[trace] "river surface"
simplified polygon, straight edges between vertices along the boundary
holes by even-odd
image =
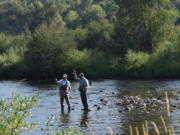
[[[118,135],[128,135],[129,133],[128,128],[130,124],[134,127],[136,126],[138,127],[146,120],[154,121],[160,124],[160,116],[163,116],[168,126],[173,126],[175,130],[176,134],[180,134],[180,93],[180,80],[152,81],[131,81],[109,80],[99,80],[97,81],[92,81],[92,85],[88,91],[88,100],[91,111],[87,113],[82,111],[83,106],[82,106],[80,98],[78,89],[78,85],[76,82],[72,82],[72,91],[70,95],[70,101],[71,105],[74,110],[68,112],[66,108],[63,115],[61,114],[59,100],[58,90],[58,86],[56,83],[32,82],[27,81],[20,84],[18,81],[0,81],[0,98],[4,98],[9,97],[12,92],[19,93],[23,96],[23,95],[27,95],[32,96],[39,92],[40,96],[38,101],[37,106],[28,119],[28,121],[37,122],[37,125],[34,131],[21,133],[24,135],[42,135],[46,134],[50,132],[50,130],[42,130],[45,126],[45,124],[51,115],[57,116],[62,115],[63,119],[59,119],[52,124],[50,128],[53,129],[63,130],[69,127],[77,128],[83,131],[88,134],[88,130],[85,124],[85,120],[89,123],[92,128],[95,135],[107,135],[109,132],[108,128],[111,127],[114,133]],[[122,106],[117,104],[121,99],[123,95],[129,96],[152,97],[160,98],[165,99],[165,91],[167,91],[169,95],[171,104],[171,113],[168,117],[165,110],[156,110],[152,112],[137,111],[127,112],[123,112]],[[99,100],[105,98],[109,101],[106,106]],[[94,105],[97,105],[101,107],[101,109],[97,110],[97,106]]]

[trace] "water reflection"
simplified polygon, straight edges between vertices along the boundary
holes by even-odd
[[[81,127],[82,126],[86,126],[85,122],[89,123],[88,114],[89,116],[88,112],[89,113],[88,111],[83,111],[80,122]]]
[[[70,121],[70,112],[72,111],[68,110],[63,110],[60,115],[61,122],[64,123],[69,123]]]

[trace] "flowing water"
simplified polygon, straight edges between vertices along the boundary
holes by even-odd
[[[105,135],[109,133],[108,128],[110,126],[115,134],[120,135],[128,135],[129,133],[128,128],[130,124],[134,126],[139,126],[146,120],[154,121],[160,124],[160,116],[163,116],[168,126],[173,126],[177,134],[180,134],[180,103],[180,80],[156,81],[130,81],[108,80],[99,80],[97,81],[92,81],[92,85],[88,91],[88,98],[89,106],[91,110],[90,112],[84,112],[81,110],[83,107],[81,103],[78,89],[78,85],[76,82],[72,82],[72,91],[70,95],[70,99],[71,105],[74,110],[69,113],[66,109],[64,115],[63,113],[63,118],[56,121],[51,126],[52,129],[57,128],[60,130],[65,129],[69,127],[78,128],[88,134],[87,130],[85,123],[86,120],[92,128],[95,135]],[[28,121],[35,122],[38,124],[34,131],[21,133],[27,135],[42,135],[47,134],[51,130],[42,130],[45,126],[45,122],[47,122],[47,118],[52,115],[58,116],[61,115],[59,100],[58,89],[58,85],[54,83],[32,82],[28,82],[28,81],[21,83],[17,81],[0,81],[0,98],[4,98],[9,97],[12,92],[19,93],[22,95],[27,95],[31,96],[35,94],[35,93],[39,93],[40,95],[36,109],[32,113],[31,117],[28,118]],[[166,111],[161,109],[150,112],[142,111],[138,111],[126,112],[122,111],[123,107],[117,103],[121,100],[122,95],[133,96],[148,97],[165,98],[165,91],[167,91],[169,95],[171,104],[171,113],[168,117]],[[109,102],[105,105],[99,100],[104,98]],[[96,105],[100,106],[100,109],[98,110]]]

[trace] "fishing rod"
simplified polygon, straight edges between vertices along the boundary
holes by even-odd
[[[56,77],[47,59],[43,53],[39,50],[40,55],[41,55],[44,60],[45,64],[47,64],[47,66],[51,74],[54,78],[55,80],[56,78]]]

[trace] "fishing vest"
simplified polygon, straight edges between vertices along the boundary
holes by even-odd
[[[62,91],[66,91],[68,87],[68,82],[66,81],[65,85],[61,85],[59,89]]]

